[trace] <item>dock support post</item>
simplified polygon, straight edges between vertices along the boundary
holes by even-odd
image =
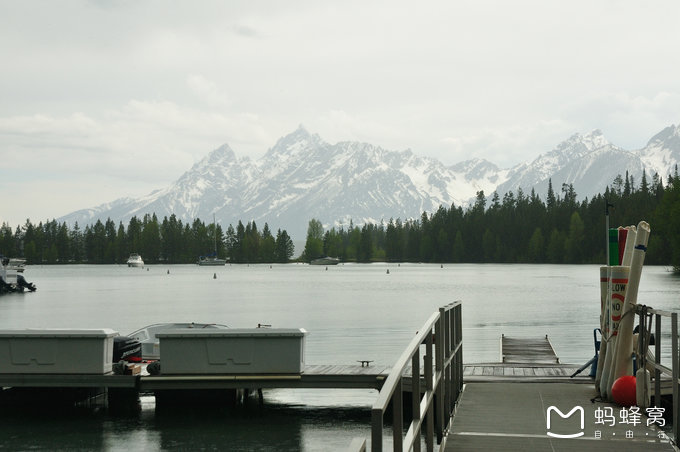
[[[107,403],[109,411],[114,414],[118,414],[135,413],[141,411],[141,408],[139,396],[139,388],[107,388],[106,392],[107,394]]]

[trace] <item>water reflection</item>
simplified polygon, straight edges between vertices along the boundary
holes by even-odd
[[[306,406],[275,403],[260,404],[255,398],[250,398],[246,404],[231,408],[210,408],[188,407],[157,411],[152,397],[142,397],[142,409],[135,415],[111,416],[104,410],[92,408],[81,410],[45,410],[39,407],[23,410],[2,410],[0,417],[0,450],[106,450],[110,451],[153,450],[301,451],[343,450],[348,445],[347,434],[370,437],[370,410],[364,407],[311,408]]]

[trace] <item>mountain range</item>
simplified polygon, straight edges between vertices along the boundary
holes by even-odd
[[[132,216],[142,217],[147,213],[156,213],[159,219],[174,214],[185,223],[198,219],[208,222],[215,216],[222,226],[254,220],[260,229],[266,221],[272,230],[286,229],[293,239],[304,240],[309,219],[317,218],[327,227],[385,221],[391,218],[418,218],[424,211],[433,212],[441,205],[468,206],[482,189],[487,196],[496,191],[501,197],[509,191],[516,192],[520,186],[526,194],[534,189],[539,196],[545,197],[550,178],[557,194],[563,183],[572,184],[580,199],[603,192],[616,176],[628,172],[638,184],[644,169],[649,181],[656,172],[665,180],[680,160],[680,126],[671,125],[652,137],[644,148],[631,151],[620,148],[607,141],[598,129],[584,135],[576,134],[530,162],[503,169],[483,159],[471,159],[448,167],[436,159],[416,155],[411,150],[391,151],[372,144],[348,141],[330,144],[301,126],[282,138],[259,159],[237,158],[227,143],[215,149],[169,186],[137,199],[125,198],[68,214],[57,220],[69,223],[92,224],[98,219],[127,223]]]

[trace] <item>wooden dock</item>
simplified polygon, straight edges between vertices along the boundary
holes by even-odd
[[[363,366],[358,365],[308,365],[302,374],[264,374],[252,375],[248,374],[212,375],[150,375],[146,373],[139,375],[56,375],[34,374],[0,374],[0,387],[96,387],[137,389],[142,392],[166,389],[247,389],[270,388],[357,388],[380,389],[389,372],[389,368],[384,366]]]
[[[558,364],[559,360],[551,344],[547,335],[543,338],[536,339],[528,338],[511,338],[501,335],[501,363],[523,363],[546,364]]]
[[[475,382],[483,382],[504,381],[508,380],[526,382],[546,382],[553,381],[558,382],[568,378],[578,370],[580,366],[568,364],[534,364],[490,363],[480,363],[478,364],[469,364],[464,366],[464,379],[466,383]],[[575,382],[584,382],[591,383],[592,379],[588,375],[588,371],[584,371],[572,379]]]
[[[632,419],[621,414],[621,406],[597,400],[592,378],[582,375],[570,378],[579,366],[560,364],[547,336],[537,339],[513,339],[502,336],[501,341],[501,363],[466,365],[464,374],[465,386],[454,415],[451,427],[441,450],[448,451],[493,450],[516,451],[589,451],[616,450],[620,452],[644,450],[676,450],[659,427],[663,419],[648,426],[648,418],[643,411],[637,423],[623,423]]]
[[[166,389],[254,389],[277,388],[319,388],[380,389],[389,373],[389,368],[382,366],[364,366],[358,365],[307,365],[304,372],[300,374],[266,375],[161,375],[154,376],[146,375],[139,377],[139,392],[147,392]]]

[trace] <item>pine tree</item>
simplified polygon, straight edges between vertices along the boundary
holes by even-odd
[[[548,184],[548,191],[547,193],[546,204],[548,211],[552,211],[556,206],[556,200],[552,185],[552,183],[551,179],[549,179]]]

